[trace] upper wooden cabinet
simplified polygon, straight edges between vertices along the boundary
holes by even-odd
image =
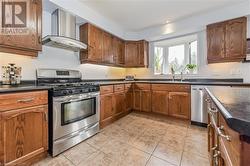
[[[241,61],[245,59],[246,57],[246,38],[247,18],[245,17],[235,19],[231,20],[213,24],[207,26],[207,55],[208,63],[215,63],[226,62]]]
[[[88,49],[80,52],[80,59],[81,63],[88,62],[97,63],[102,61],[103,49],[103,31],[90,24],[85,24],[81,26],[80,27],[80,40],[85,43],[88,44]]]
[[[141,41],[125,41],[107,32],[103,31],[103,30],[88,23],[81,25],[80,28],[80,40],[88,45],[88,49],[81,51],[80,55],[80,59],[81,63],[92,63],[106,65],[125,67],[148,67],[148,42],[143,40]]]
[[[28,14],[26,18],[26,26],[24,25],[25,26],[22,31],[26,31],[27,29],[27,33],[23,34],[14,34],[16,35],[10,34],[8,35],[4,34],[0,34],[0,52],[12,53],[17,54],[31,56],[37,56],[39,51],[43,50],[42,49],[42,41],[41,43],[42,37],[41,38],[42,28],[42,0],[28,0],[26,6],[28,7],[25,9],[29,10],[27,12]],[[12,27],[16,25],[11,26]]]
[[[148,42],[144,40],[140,40],[142,41],[126,41],[125,44],[125,63],[126,67],[148,67]]]

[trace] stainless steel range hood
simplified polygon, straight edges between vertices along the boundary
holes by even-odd
[[[43,42],[42,40],[43,45],[60,48],[75,51],[79,51],[83,49],[87,49],[87,45],[83,43],[76,39],[76,17],[60,9],[56,9],[52,14],[52,18],[51,20],[52,30],[51,28],[52,34],[47,36],[43,38]]]

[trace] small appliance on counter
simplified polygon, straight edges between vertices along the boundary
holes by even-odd
[[[2,66],[2,84],[5,85],[17,85],[21,83],[21,72],[22,68],[20,67],[18,67],[14,64],[12,63],[10,63],[6,66]]]
[[[125,76],[125,81],[134,81],[134,76],[132,75],[129,75]]]

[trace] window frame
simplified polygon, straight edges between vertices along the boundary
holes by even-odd
[[[161,73],[156,73],[155,70],[155,52],[154,55],[154,64],[153,62],[154,75],[171,75],[171,74],[169,70],[169,64],[168,59],[169,55],[168,51],[170,46],[171,47],[180,45],[184,45],[184,62],[187,64],[191,62],[191,43],[197,41],[197,55],[198,53],[198,39],[194,39],[192,40],[191,40],[183,42],[177,42],[173,44],[166,45],[166,46],[155,45],[154,44],[153,49],[155,49],[155,47],[159,47],[163,48],[163,60],[162,69]],[[196,63],[197,67],[194,73],[191,74],[198,74],[198,54],[196,57]],[[180,73],[176,73],[176,75],[180,75]],[[190,73],[185,73],[183,74],[187,75]]]

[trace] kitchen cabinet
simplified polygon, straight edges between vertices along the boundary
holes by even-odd
[[[102,85],[100,88],[101,99],[100,102],[100,124],[101,128],[103,128],[108,125],[112,123],[120,118],[124,116],[132,110],[125,109],[128,107],[126,103],[127,103],[127,92],[126,92],[124,84],[116,84],[114,85]],[[129,92],[133,92],[131,91],[129,91]],[[131,98],[128,99],[131,100]]]
[[[42,50],[42,39],[41,35],[42,31],[42,0],[28,0],[27,3],[28,3],[27,8],[27,13],[32,13],[27,16],[26,21],[26,25],[24,25],[23,31],[24,31],[28,32],[24,34],[18,34],[12,35],[14,34],[6,35],[1,35],[0,33],[0,52],[12,53],[17,54],[35,57],[39,54],[37,53]]]
[[[154,112],[162,114],[168,115],[168,92],[166,91],[160,91],[152,90],[152,112]]]
[[[113,94],[109,94],[107,95],[102,95],[100,101],[100,120],[101,126],[105,126],[107,124],[112,122],[113,110],[113,102],[114,104],[113,98]]]
[[[123,90],[122,92],[114,93],[113,98],[114,96],[114,110],[113,108],[114,112],[114,116],[115,116],[119,117],[121,114],[125,112],[126,108],[125,98],[125,94]]]
[[[148,67],[148,42],[144,40],[138,41],[125,41],[91,24],[87,23],[80,26],[80,40],[88,45],[88,49],[80,51],[80,59],[81,63],[91,63],[104,65],[124,67]]]
[[[28,92],[12,94],[6,94],[0,95],[0,125],[1,129],[0,138],[0,154],[0,165],[27,165],[36,161],[41,158],[45,157],[47,155],[48,145],[48,91],[38,91],[36,92]],[[13,98],[12,101],[8,99]],[[31,99],[30,96],[34,96]]]
[[[139,47],[138,42],[134,41],[126,41],[125,44],[125,63],[127,67],[133,67],[137,65],[138,64],[139,56]]]
[[[103,49],[103,31],[93,25],[87,23],[80,26],[80,41],[81,41],[87,44],[88,46],[87,50],[82,50],[80,53],[80,59],[81,63],[88,62],[96,63],[100,63],[102,61]]]
[[[169,96],[168,94],[169,100],[169,115],[179,118],[186,119],[190,119],[190,93],[186,92],[169,92]]]
[[[128,112],[132,110],[133,108],[133,101],[134,97],[133,99],[134,95],[133,90],[133,85],[131,84],[125,84],[125,88],[126,102],[126,111]]]
[[[102,62],[106,63],[110,63],[110,64],[114,63],[113,47],[113,42],[112,44],[113,39],[112,35],[108,34],[110,33],[103,32],[103,47],[102,45],[103,51],[102,58]]]
[[[148,42],[143,40],[139,41],[126,41],[125,44],[125,63],[126,67],[148,67]]]
[[[134,87],[134,109],[137,110],[142,111],[151,112],[151,88],[150,84],[136,83]]]
[[[113,44],[113,49],[114,63],[118,65],[123,66],[125,62],[125,56],[124,58],[125,54],[124,56],[125,53],[124,48],[125,50],[125,45],[124,41],[116,37],[113,37],[112,46]]]
[[[207,57],[208,63],[214,63],[240,61],[244,60],[246,57],[246,38],[247,18],[245,17],[240,17],[242,18],[238,18],[218,23],[212,24],[207,26]]]
[[[210,161],[212,166],[214,165],[223,166],[248,166],[250,161],[249,156],[250,150],[250,145],[248,141],[248,136],[242,135],[231,128],[229,127],[222,114],[220,110],[217,106],[214,101],[206,91],[205,92],[205,99],[207,103],[208,117],[208,149],[210,156]]]

